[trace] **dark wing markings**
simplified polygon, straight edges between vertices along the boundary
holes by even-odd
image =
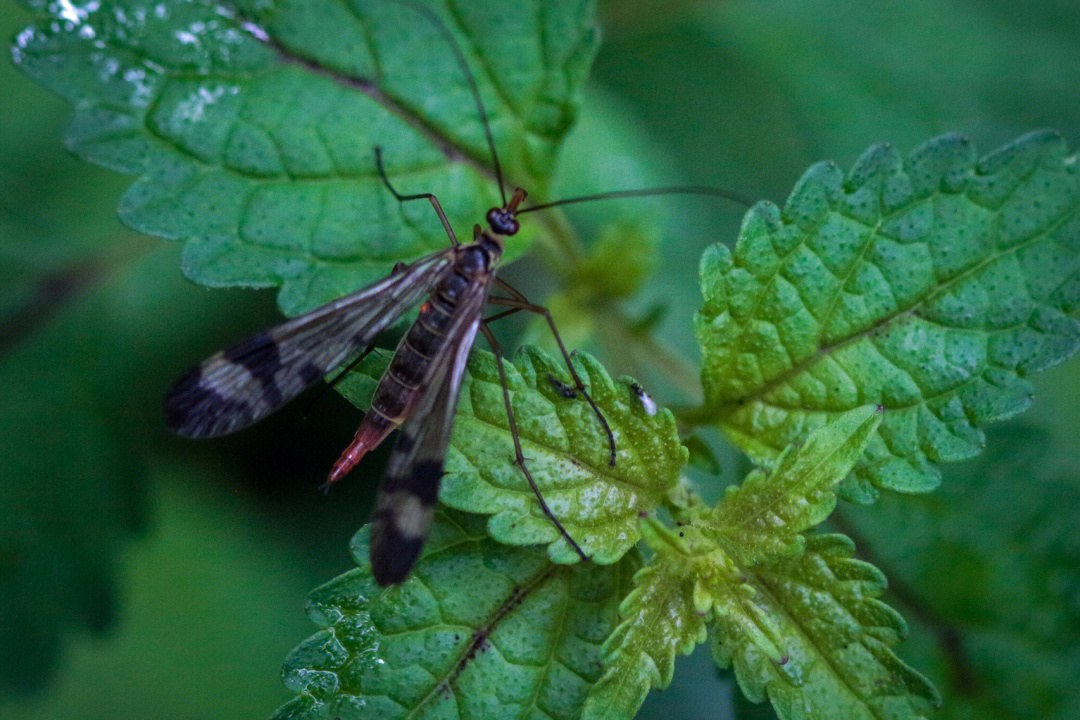
[[[370,343],[378,334],[414,305],[420,302],[453,267],[453,252],[451,248],[398,268],[387,278],[265,332],[257,334],[224,351],[215,354],[180,378],[166,395],[164,406],[167,424],[179,434],[191,437],[209,437],[223,435],[250,425],[284,404],[339,365],[351,354]]]
[[[452,431],[462,377],[479,327],[481,310],[487,295],[487,285],[477,283],[459,303],[457,316],[447,333],[446,340],[434,358],[423,386],[425,390],[416,410],[404,424],[388,463],[386,475],[379,489],[371,530],[371,567],[376,581],[383,586],[401,583],[407,578],[422,548],[434,511],[446,453]]]

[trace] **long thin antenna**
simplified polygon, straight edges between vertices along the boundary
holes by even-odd
[[[463,52],[449,29],[434,11],[425,5],[409,0],[391,0],[391,1],[411,8],[429,20],[450,46],[471,90],[491,153],[495,174],[498,182],[503,207],[507,202],[501,168],[487,114],[481,98],[476,80],[468,65]]]
[[[626,198],[678,194],[711,196],[726,199],[749,208],[754,205],[754,201],[734,191],[723,189],[698,186],[668,186],[656,188],[627,190],[601,193],[563,199],[557,201],[535,205],[518,210],[517,214],[521,214],[555,207],[592,201]]]

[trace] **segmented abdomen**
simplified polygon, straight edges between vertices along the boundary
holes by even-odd
[[[423,380],[429,369],[431,361],[446,340],[445,334],[451,323],[456,306],[452,298],[457,294],[452,291],[465,279],[458,275],[452,275],[440,285],[429,300],[422,305],[417,319],[399,343],[389,366],[380,379],[370,406],[361,423],[353,440],[332,468],[326,484],[333,484],[346,475],[366,453],[374,448],[407,417],[424,391]]]

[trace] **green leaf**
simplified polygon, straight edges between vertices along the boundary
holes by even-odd
[[[1055,451],[1046,434],[1026,425],[1012,423],[988,432],[988,451],[976,461],[951,468],[940,491],[930,496],[909,498],[886,497],[873,508],[844,507],[845,526],[858,533],[906,607],[914,630],[905,655],[935,680],[945,696],[946,717],[1039,718],[1045,720],[1067,720],[1080,714],[1080,592],[1080,541],[1075,524],[1080,514],[1080,484],[1072,445]]]
[[[583,564],[570,567],[553,564],[537,548],[511,548],[494,542],[485,535],[483,518],[442,510],[433,523],[431,535],[410,579],[400,586],[381,590],[368,571],[368,529],[359,531],[351,549],[360,568],[341,576],[311,593],[308,613],[323,629],[296,648],[285,661],[284,682],[300,695],[277,711],[274,718],[388,718],[449,715],[464,719],[499,718],[577,718],[586,692],[599,675],[599,646],[614,626],[617,604],[629,589],[630,578],[641,562],[635,552],[611,567]]]
[[[903,161],[889,145],[870,148],[846,177],[832,164],[816,165],[802,178],[783,210],[762,202],[746,217],[734,255],[720,245],[707,251],[700,265],[705,302],[695,321],[704,356],[703,379],[707,394],[703,416],[723,427],[735,443],[764,462],[843,411],[869,403],[883,405],[886,416],[844,491],[857,498],[872,499],[878,487],[910,492],[930,490],[940,482],[935,464],[972,457],[985,443],[980,425],[1018,413],[1030,404],[1031,386],[1026,376],[1068,358],[1080,343],[1080,327],[1074,315],[1080,305],[1080,177],[1063,141],[1056,134],[1036,132],[980,160],[967,140],[948,135],[929,142]]]
[[[581,716],[585,720],[626,720],[633,718],[651,688],[666,688],[672,680],[676,653],[687,655],[706,638],[705,615],[694,610],[694,585],[686,567],[678,560],[678,551],[660,551],[648,565],[637,572],[633,579],[634,588],[618,608],[623,620],[604,644],[602,651],[606,671],[587,696]],[[654,526],[654,532],[664,533],[664,529]]]
[[[710,519],[709,525],[723,545],[741,564],[749,566],[764,562],[770,562],[802,552],[805,542],[802,532],[824,520],[836,506],[835,487],[847,474],[861,455],[869,439],[881,421],[882,414],[871,405],[846,413],[812,434],[805,445],[790,447],[781,454],[773,470],[758,469],[750,473],[739,486],[730,486]]]
[[[904,663],[889,649],[907,632],[903,619],[878,599],[885,586],[884,576],[871,565],[852,559],[853,543],[840,535],[810,535],[804,553],[772,565],[758,565],[742,590],[718,598],[715,621],[710,627],[710,639],[715,659],[721,667],[732,667],[742,690],[755,703],[768,697],[781,720],[792,718],[869,719],[924,717],[940,700],[932,685]]]
[[[617,466],[609,466],[609,442],[589,404],[582,397],[566,398],[551,378],[566,386],[572,384],[564,363],[535,348],[526,347],[505,367],[523,450],[529,467],[551,511],[592,560],[605,565],[616,561],[639,540],[638,517],[653,511],[668,490],[675,486],[688,452],[680,445],[674,420],[668,409],[649,416],[626,380],[613,381],[598,362],[586,353],[574,355],[575,367],[613,431],[617,452]],[[488,530],[497,541],[516,545],[549,544],[550,559],[560,563],[578,562],[578,556],[544,514],[516,463],[498,371],[492,354],[474,349],[462,386],[457,416],[440,494],[442,503],[461,510],[489,515]],[[364,408],[388,359],[369,357],[340,387],[344,396]]]
[[[453,225],[464,235],[498,198],[482,127],[464,75],[438,28],[409,6],[393,2],[267,2],[244,0],[230,7],[170,0],[121,0],[79,4],[23,0],[40,19],[17,37],[13,59],[22,70],[76,104],[68,144],[85,159],[139,177],[119,201],[122,219],[140,231],[185,240],[183,266],[187,276],[206,285],[282,286],[278,302],[288,314],[307,310],[385,275],[394,263],[446,246],[446,236],[427,203],[397,204],[376,175],[372,147],[381,145],[391,179],[404,191],[438,194]],[[576,116],[578,96],[598,43],[590,0],[533,1],[523,6],[487,0],[456,5],[452,11],[433,1],[430,5],[459,43],[477,79],[507,177],[542,194],[559,143]]]
[[[711,512],[695,498],[683,492],[672,492],[668,498],[679,529],[671,530],[654,521],[643,523],[643,533],[655,556],[634,578],[635,588],[619,608],[624,620],[604,645],[605,674],[590,693],[582,717],[600,719],[632,718],[651,688],[666,688],[672,680],[676,653],[689,654],[706,636],[706,621],[710,610],[751,639],[757,649],[766,648],[773,661],[780,661],[784,629],[755,608],[747,568],[801,553],[807,544],[802,531],[826,518],[836,504],[833,488],[847,474],[880,421],[880,414],[871,406],[851,411],[811,436],[805,446],[788,448],[782,455],[774,472],[753,471],[738,488],[730,488],[718,507]]]

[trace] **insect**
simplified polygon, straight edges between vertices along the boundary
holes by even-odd
[[[652,416],[657,415],[658,408],[655,402],[651,397],[638,383],[634,382],[630,386],[631,389],[638,398],[647,415]]]
[[[376,581],[383,586],[405,581],[420,552],[433,514],[465,366],[478,332],[484,335],[495,353],[517,464],[536,495],[544,513],[583,560],[588,558],[547,506],[525,462],[502,361],[502,349],[486,323],[521,310],[545,317],[566,363],[574,384],[564,386],[564,397],[586,399],[608,440],[611,466],[616,462],[615,438],[603,414],[587,392],[547,310],[532,303],[495,275],[507,239],[519,230],[517,214],[587,200],[678,192],[701,192],[699,188],[665,188],[607,193],[520,208],[527,194],[518,187],[508,200],[489,123],[474,77],[453,35],[432,10],[409,0],[393,0],[425,16],[448,42],[470,87],[487,140],[503,204],[487,212],[485,229],[476,224],[471,243],[460,244],[437,198],[429,193],[401,195],[387,177],[379,147],[374,148],[375,165],[386,187],[399,202],[425,199],[431,203],[452,245],[409,264],[400,264],[384,279],[215,354],[177,380],[163,401],[167,423],[178,434],[190,437],[214,437],[237,431],[268,415],[373,343],[377,336],[411,308],[420,305],[419,316],[401,340],[352,441],[332,467],[326,485],[336,483],[397,427],[402,427],[377,496],[371,531],[371,568]],[[488,303],[508,309],[486,319],[482,312]],[[494,287],[506,295],[492,295]],[[727,194],[706,189],[705,194]]]

